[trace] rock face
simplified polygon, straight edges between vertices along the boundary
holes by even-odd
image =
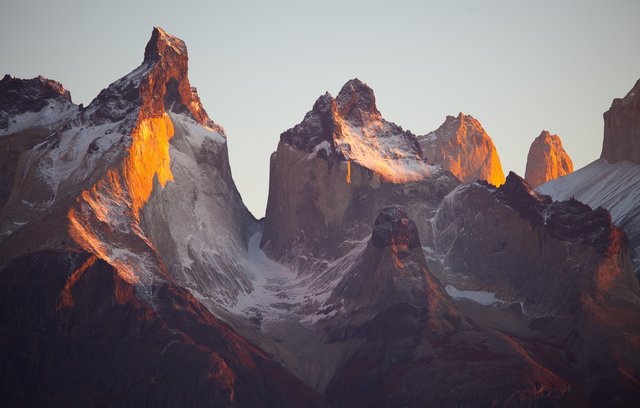
[[[423,154],[427,161],[437,164],[450,171],[463,182],[473,182],[479,180],[484,180],[496,186],[503,184],[505,179],[497,151],[491,139],[478,121],[471,116],[461,113],[456,117],[448,116],[443,124],[436,130],[418,138]]]
[[[247,273],[235,260],[246,255],[247,239],[257,228],[257,224],[242,202],[231,176],[224,130],[208,117],[188,79],[188,53],[182,41],[156,27],[146,48],[142,65],[101,92],[85,110],[74,110],[75,117],[63,113],[47,128],[54,128],[44,139],[32,138],[41,148],[18,153],[15,164],[6,172],[10,179],[21,181],[15,186],[12,181],[2,192],[7,197],[0,223],[0,254],[15,256],[27,250],[75,245],[108,261],[129,281],[148,288],[158,279],[172,278],[213,303],[234,302],[237,295],[250,289]],[[9,143],[33,131],[29,128],[3,137],[0,142]],[[54,234],[36,234],[42,222],[53,224]],[[25,174],[20,179],[13,174]]]
[[[566,284],[580,294],[565,300],[560,296],[542,296],[539,302],[571,303],[573,307],[557,311],[553,317],[538,318],[524,315],[518,307],[483,305],[465,299],[454,301],[429,271],[413,221],[399,208],[385,208],[377,216],[370,242],[347,271],[327,302],[333,314],[322,322],[334,344],[344,344],[348,351],[327,389],[327,397],[336,406],[495,406],[512,407],[537,406],[589,405],[612,401],[611,393],[615,393],[619,405],[631,404],[636,385],[625,379],[625,368],[615,368],[620,363],[635,371],[639,359],[623,351],[628,343],[638,344],[638,329],[627,329],[606,347],[602,347],[603,334],[612,323],[606,319],[608,307],[620,308],[637,315],[638,285],[630,286],[623,247],[603,212],[592,213],[587,207],[575,202],[558,204],[549,223],[550,235],[582,247],[596,256],[584,260],[591,270],[581,270],[583,276]],[[489,270],[497,264],[485,267],[486,253],[478,254],[492,228],[508,234],[512,224],[492,224],[493,212],[511,212],[528,227],[522,228],[522,233],[535,234],[530,228],[544,228],[544,208],[553,205],[548,197],[536,196],[522,180],[511,175],[499,190],[486,184],[468,184],[457,188],[448,199],[467,191],[454,218],[465,226],[455,232],[465,247],[449,249],[465,269],[450,267],[448,273],[468,272],[469,280],[477,279],[481,288],[490,282],[527,289],[535,283],[551,282],[549,291],[556,287],[541,266],[535,275],[516,285],[515,279],[490,278]],[[492,206],[481,208],[472,196],[475,189],[488,191],[487,200],[495,200]],[[589,361],[617,361],[598,373],[587,368]],[[506,263],[498,273],[524,274],[523,265]],[[590,290],[593,277],[599,283],[613,279],[595,291]],[[597,385],[585,390],[575,386],[592,382]],[[599,258],[602,264],[594,269],[589,262]],[[522,241],[522,249],[514,252],[518,257],[530,242]],[[558,346],[569,353],[565,355],[558,354]],[[583,229],[573,230],[572,224],[581,225]],[[470,255],[461,255],[466,249]]]
[[[71,108],[73,105],[69,91],[65,90],[61,84],[55,81],[40,76],[32,79],[24,80],[26,79],[13,78],[7,74],[0,82],[0,134],[9,132],[9,130],[13,131],[18,121],[24,123],[24,118],[17,119],[17,115],[27,115],[41,112],[46,106],[49,110]],[[43,112],[39,117],[46,116],[52,112]]]
[[[601,209],[593,210],[578,201],[553,202],[550,197],[535,193],[524,180],[511,172],[504,185],[497,189],[487,184],[479,183],[460,186],[444,199],[434,218],[435,253],[430,258],[429,265],[450,292],[466,291],[462,298],[477,299],[479,294],[491,295],[505,307],[510,304],[523,314],[518,320],[537,320],[521,333],[528,332],[531,340],[538,336],[552,341],[569,341],[561,347],[576,359],[561,365],[573,371],[581,383],[599,384],[585,392],[606,402],[610,397],[607,382],[619,388],[625,405],[637,390],[637,386],[624,379],[626,369],[637,370],[638,360],[622,351],[629,344],[635,350],[640,339],[638,329],[624,324],[626,314],[639,315],[640,286],[632,273],[627,242],[622,231],[612,225],[608,211]],[[534,359],[569,383],[573,380],[553,368],[553,363],[540,354]],[[602,371],[590,371],[589,361],[618,361]],[[611,343],[602,339],[609,330],[613,330]],[[476,321],[482,321],[487,315],[474,314]],[[571,333],[584,341],[570,340]],[[511,332],[521,331],[509,324]],[[628,368],[615,368],[618,363]]]
[[[0,273],[0,326],[4,335],[0,350],[3,372],[8,374],[0,389],[3,401],[10,406],[198,406],[324,406],[321,397],[309,387],[288,373],[260,350],[235,333],[229,326],[217,319],[186,290],[170,282],[163,283],[155,288],[155,301],[152,305],[140,298],[135,287],[121,278],[119,273],[109,264],[90,254],[53,251],[42,251],[13,259]]]
[[[42,141],[57,126],[61,126],[77,113],[78,107],[72,103],[70,95],[59,83],[42,77],[26,80],[15,78],[6,75],[0,82],[0,155],[2,159],[0,163],[0,209],[5,204],[12,190],[20,156]]]
[[[605,128],[602,158],[569,175],[539,186],[537,190],[558,200],[566,200],[573,197],[594,208],[603,207],[610,211],[614,224],[624,230],[631,244],[632,258],[636,274],[640,277],[640,163],[638,150],[640,130],[640,80],[624,99],[615,99],[609,111],[605,113]]]
[[[625,161],[612,164],[601,158],[569,175],[546,183],[536,188],[540,193],[549,195],[555,200],[568,200],[572,197],[594,208],[602,207],[608,210],[615,225],[624,230],[629,241],[635,273],[640,275],[640,165]]]
[[[0,227],[0,275],[3,309],[0,326],[4,334],[0,350],[3,367],[14,380],[2,385],[2,400],[30,405],[181,406],[260,406],[323,405],[322,397],[212,315],[211,311],[234,303],[239,295],[252,289],[245,263],[248,239],[257,229],[257,223],[244,206],[231,178],[224,130],[209,119],[187,77],[187,50],[183,42],[156,27],[147,46],[142,65],[101,92],[87,108],[76,107],[59,84],[41,78],[25,81],[4,78],[0,100],[9,125],[0,130],[0,148],[11,153],[2,168]]]
[[[601,269],[615,270],[622,285],[629,284],[626,266],[628,253],[624,234],[612,225],[609,213],[601,208],[594,210],[575,200],[554,203],[550,197],[539,194],[532,190],[524,180],[511,172],[504,185],[497,189],[481,184],[473,184],[458,188],[444,199],[433,220],[436,252],[444,258],[444,280],[464,289],[483,290],[496,293],[496,297],[521,304],[526,313],[546,315],[569,310],[581,301],[582,291],[591,288],[585,278],[597,275]],[[491,235],[491,240],[477,238],[483,234]]]
[[[609,213],[574,200],[553,202],[512,173],[500,188],[483,181],[463,184],[449,171],[428,163],[417,137],[380,117],[372,90],[358,79],[347,82],[337,97],[322,95],[300,124],[283,133],[272,162],[267,218],[260,224],[247,211],[231,177],[225,131],[208,117],[187,77],[188,55],[183,41],[154,28],[141,66],[103,90],[87,108],[74,105],[62,87],[53,81],[3,79],[0,98],[0,177],[0,372],[0,400],[11,406],[265,406],[612,407],[635,407],[640,395],[640,283],[632,275],[626,236],[613,225]],[[440,133],[456,140],[444,152],[490,158],[494,152],[477,121],[462,116],[448,120]],[[615,184],[621,173],[603,171],[604,180],[589,174],[592,185],[606,184],[608,198],[633,190],[634,176]],[[632,198],[622,206],[634,209],[640,200]],[[606,166],[639,166],[630,162],[610,164]]]
[[[534,141],[529,150],[526,167],[525,178],[531,187],[536,187],[551,180],[564,176],[573,172],[573,164],[569,156],[563,148],[561,140],[559,136],[550,134],[548,131],[543,131]]]
[[[605,123],[603,147],[601,157],[610,163],[614,163],[625,160],[640,164],[640,79],[624,98],[620,99],[614,99],[610,108],[604,115],[604,119]]]
[[[443,324],[443,317],[455,316],[455,312],[449,304],[446,294],[441,286],[428,271],[416,223],[408,217],[406,212],[401,207],[389,207],[381,210],[376,218],[369,243],[353,267],[349,269],[333,291],[327,303],[342,308],[340,315],[336,320],[341,321],[346,318],[348,323],[342,321],[342,326],[366,322],[389,309],[401,304],[420,309],[429,309],[425,314],[431,317],[431,330],[443,330],[449,324]]]
[[[422,159],[419,145],[414,135],[383,119],[376,107],[373,90],[357,79],[346,83],[335,99],[327,93],[319,98],[301,123],[283,133],[277,150],[271,157],[270,185],[262,245],[266,253],[275,259],[295,263],[301,270],[323,268],[328,261],[344,255],[371,232],[371,225],[381,208],[402,203],[411,216],[425,220],[443,196],[458,184],[454,177],[437,166],[428,165]]]

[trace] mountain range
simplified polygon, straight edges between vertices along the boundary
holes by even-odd
[[[284,131],[270,161],[269,193],[265,217],[258,221],[245,206],[233,180],[224,129],[209,117],[188,77],[188,54],[184,41],[154,27],[140,66],[102,90],[88,106],[76,105],[60,83],[46,78],[20,79],[6,75],[0,82],[0,365],[2,376],[0,396],[8,406],[164,406],[295,407],[299,406],[578,407],[632,407],[640,396],[640,153],[640,81],[624,99],[616,99],[606,114],[602,158],[576,172],[558,136],[545,131],[530,146],[525,180],[513,172],[504,175],[496,147],[478,120],[464,113],[447,117],[438,130],[419,136],[383,118],[371,87],[358,79],[348,80],[335,97],[328,92],[320,96],[299,123]]]

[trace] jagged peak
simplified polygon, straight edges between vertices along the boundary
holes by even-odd
[[[11,98],[11,105],[16,104],[22,98],[36,98],[48,99],[55,98],[72,102],[70,92],[64,88],[60,82],[49,79],[41,75],[31,79],[24,79],[13,77],[6,73],[0,82],[0,103],[5,99]],[[1,110],[4,106],[0,105]]]
[[[195,89],[190,84],[188,78],[188,58],[187,47],[183,41],[167,33],[159,27],[154,27],[150,39],[145,48],[145,55],[143,64],[127,75],[113,83],[93,100],[87,110],[87,115],[91,115],[98,123],[109,121],[116,122],[128,117],[136,120],[138,112],[144,117],[159,117],[168,111],[190,115],[199,123],[219,133],[224,133],[222,129],[211,121],[202,105]]]
[[[409,218],[404,208],[397,206],[393,206],[384,208],[379,212],[374,223],[371,240],[374,245],[378,248],[382,248],[397,245],[405,247],[410,250],[421,247],[420,240],[416,224],[413,220]]]
[[[640,96],[640,78],[635,84],[633,88],[626,94],[624,98],[615,98],[612,103],[611,107],[613,108],[616,105],[625,105],[627,104],[637,96]]]
[[[167,33],[161,27],[154,27],[152,33],[151,37],[145,48],[144,61],[146,63],[158,61],[162,58],[171,54],[185,58],[188,58],[187,48],[184,42],[178,38]]]
[[[564,152],[564,148],[563,147],[561,138],[556,134],[554,134],[547,130],[543,130],[534,140],[531,145],[530,150],[537,144],[543,144],[549,146],[554,146],[560,149]]]
[[[462,141],[470,131],[488,136],[488,135],[480,122],[476,118],[471,115],[460,112],[457,116],[447,115],[444,121],[439,128],[434,131],[429,133],[422,138],[430,139],[434,138],[443,139],[455,139]]]
[[[316,100],[313,106],[312,110],[316,112],[324,112],[331,109],[334,104],[335,106],[335,100],[331,94],[327,91]]]
[[[15,78],[7,74],[0,81],[0,131],[5,132],[9,132],[11,117],[29,112],[35,113],[40,111],[47,106],[56,107],[56,112],[66,111],[75,107],[71,99],[70,92],[65,89],[59,82],[40,76],[30,79],[25,79]]]
[[[357,78],[348,81],[341,89],[336,99],[337,106],[342,117],[359,125],[361,125],[372,119],[380,119],[381,115],[376,106],[374,91],[368,85]]]
[[[541,142],[546,141],[552,141],[561,145],[561,138],[556,134],[550,132],[550,131],[546,130],[542,130],[538,137],[534,140],[534,142],[539,141]]]
[[[633,87],[624,98],[618,98],[614,99],[609,109],[604,114],[604,136],[601,157],[610,163],[614,163],[627,160],[640,165],[640,80],[638,80]]]
[[[440,128],[445,129],[450,127],[459,128],[473,127],[485,133],[484,129],[481,124],[474,116],[461,112],[456,116],[448,115],[443,123]]]
[[[513,196],[530,196],[538,201],[544,202],[549,200],[549,196],[542,195],[534,191],[526,180],[514,172],[509,170],[505,183],[498,188],[497,191],[506,194]]]

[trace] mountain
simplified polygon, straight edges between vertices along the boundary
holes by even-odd
[[[6,76],[0,83],[0,369],[3,376],[0,397],[8,406],[262,406],[615,407],[635,407],[640,393],[640,286],[632,271],[629,240],[606,209],[592,208],[574,199],[554,202],[513,173],[501,181],[465,180],[430,160],[424,139],[382,118],[372,89],[357,78],[347,82],[335,98],[327,93],[320,97],[299,124],[282,133],[272,160],[266,217],[258,222],[244,206],[231,175],[225,130],[209,118],[188,78],[188,54],[184,42],[155,27],[140,66],[105,89],[86,107],[74,104],[62,84],[43,78],[23,80]],[[426,141],[449,135],[457,141],[441,151],[474,168],[499,168],[495,149],[477,121],[462,114]],[[614,187],[623,173],[606,176]],[[629,166],[630,176],[636,164],[621,161],[613,166]],[[608,173],[599,167],[593,177]]]
[[[637,371],[640,363],[635,352],[640,336],[638,325],[626,325],[639,317],[640,287],[631,274],[624,235],[611,224],[606,211],[593,211],[578,202],[552,203],[549,197],[538,196],[524,181],[511,173],[499,190],[485,182],[460,185],[443,200],[432,224],[436,230],[437,255],[427,261],[414,223],[401,208],[384,208],[376,219],[370,240],[328,299],[330,314],[321,323],[329,332],[331,342],[344,345],[349,349],[325,393],[333,405],[480,407],[573,406],[630,405],[637,394],[638,382],[626,374]],[[557,255],[566,251],[571,257]],[[497,239],[486,239],[488,233]],[[527,257],[527,251],[537,252]]]
[[[527,159],[525,178],[530,185],[534,187],[563,176],[573,172],[573,164],[569,156],[564,149],[559,135],[553,135],[546,131],[542,131],[540,135],[534,140],[530,147]]]
[[[251,290],[247,266],[238,260],[247,257],[248,239],[259,227],[242,202],[231,177],[224,131],[209,119],[187,77],[188,59],[185,43],[156,27],[145,50],[143,64],[102,91],[86,108],[72,105],[69,94],[60,84],[41,78],[22,80],[4,77],[1,89],[3,126],[0,147],[10,158],[3,166],[3,204],[0,216],[0,273],[3,309],[0,325],[4,334],[0,350],[6,379],[2,388],[3,401],[13,404],[41,405],[256,406],[324,405],[321,396],[212,314],[220,304],[234,304],[239,294]]]
[[[572,197],[594,208],[602,207],[610,211],[614,224],[624,230],[631,244],[632,256],[635,271],[640,277],[640,151],[638,151],[638,134],[640,127],[640,109],[638,109],[640,86],[640,80],[623,99],[615,99],[610,109],[604,115],[605,124],[603,148],[601,158],[567,176],[549,182],[538,187],[539,192],[550,195],[557,200],[565,200]]]
[[[604,115],[605,126],[604,131],[604,137],[601,158],[610,163],[614,163],[626,160],[640,165],[640,80],[638,80],[635,85],[623,99],[615,98],[610,108]]]
[[[637,350],[640,339],[639,326],[630,322],[640,321],[640,286],[633,275],[629,257],[629,247],[624,233],[612,224],[609,213],[603,209],[594,210],[575,200],[559,202],[533,191],[527,182],[511,172],[500,189],[485,183],[473,183],[458,187],[444,199],[432,221],[435,239],[434,252],[429,257],[430,270],[437,276],[451,296],[464,302],[512,312],[492,317],[486,309],[483,313],[472,312],[468,306],[459,306],[460,313],[473,319],[475,324],[496,329],[521,345],[538,367],[543,367],[558,376],[569,388],[562,392],[567,399],[586,397],[590,402],[574,402],[556,403],[560,406],[607,405],[626,405],[638,390],[638,381],[626,374],[638,370]]]
[[[484,180],[496,186],[503,184],[505,179],[497,151],[491,139],[478,120],[469,115],[459,113],[458,117],[448,116],[443,124],[436,130],[418,138],[424,156],[428,162],[437,164],[450,171],[463,182],[473,182],[479,180]]]
[[[371,233],[371,226],[380,209],[394,205],[404,205],[411,216],[421,213],[426,218],[440,200],[459,183],[450,173],[424,161],[417,138],[397,125],[383,119],[376,107],[374,93],[367,85],[355,78],[344,85],[335,99],[328,92],[318,99],[300,124],[282,133],[277,150],[271,157],[271,165],[268,200],[261,246],[272,259],[294,264],[299,270],[324,269],[327,263],[344,255]]]

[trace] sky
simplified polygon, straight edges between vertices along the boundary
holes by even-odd
[[[374,89],[378,107],[385,118],[419,135],[437,129],[448,115],[471,114],[480,121],[496,145],[506,175],[510,169],[523,176],[530,144],[543,129],[559,135],[577,170],[599,157],[602,145],[603,115],[614,98],[625,96],[640,77],[639,27],[640,1],[634,0],[548,0],[356,1],[231,1],[142,1],[0,0],[0,73],[28,79],[40,75],[60,81],[70,92],[75,103],[88,104],[101,90],[139,65],[154,25],[186,41],[189,53],[189,76],[211,118],[226,129],[233,176],[245,203],[258,219],[264,215],[268,190],[269,159],[284,131],[300,122],[318,97],[327,90],[335,96],[346,81],[356,76]]]

